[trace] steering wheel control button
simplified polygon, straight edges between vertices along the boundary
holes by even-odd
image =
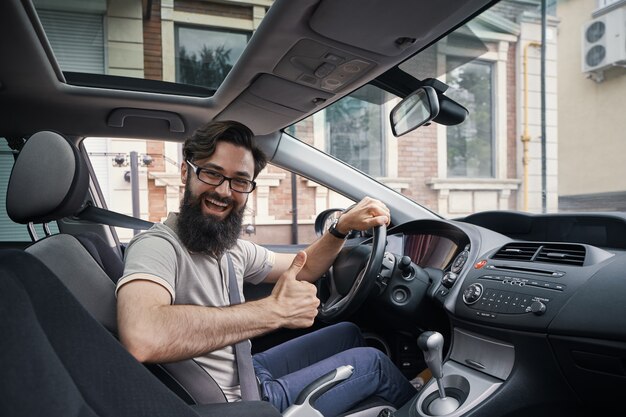
[[[467,287],[463,293],[463,301],[468,305],[472,305],[480,300],[483,293],[483,286],[478,283],[474,283]]]

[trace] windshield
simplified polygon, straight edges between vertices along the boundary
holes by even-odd
[[[543,19],[540,2],[502,1],[398,67],[417,79],[436,78],[449,86],[445,94],[468,109],[469,115],[462,124],[448,126],[432,123],[398,138],[393,136],[389,123],[389,112],[401,99],[370,84],[320,112],[294,125],[290,130],[298,138],[364,172],[409,198],[447,218],[456,218],[486,210],[514,210],[530,212],[605,211],[626,210],[626,164],[620,162],[626,150],[623,96],[626,92],[626,52],[623,41],[626,25],[626,1],[549,1]]]

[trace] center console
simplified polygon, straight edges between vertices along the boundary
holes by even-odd
[[[393,414],[397,417],[421,417],[442,416],[457,417],[465,414],[481,403],[498,389],[504,382],[511,372],[515,358],[515,351],[512,345],[492,339],[464,330],[456,328],[454,332],[454,344],[447,361],[443,363],[434,353],[438,347],[427,345],[424,340],[425,333],[418,340],[418,346],[424,350],[424,356],[432,373],[433,377],[413,400]],[[433,335],[437,332],[425,332]],[[429,341],[435,338],[430,337]]]

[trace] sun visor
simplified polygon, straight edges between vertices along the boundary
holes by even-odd
[[[334,40],[385,56],[397,56],[424,38],[432,39],[435,22],[441,22],[446,20],[450,13],[449,4],[437,2],[423,2],[423,11],[416,14],[415,0],[368,1],[358,0],[344,0],[340,1],[323,0],[310,19],[310,27],[319,34]]]

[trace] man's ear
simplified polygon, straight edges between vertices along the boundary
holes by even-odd
[[[186,162],[183,162],[181,165],[181,180],[182,184],[186,184],[187,176],[187,169],[188,167]]]

